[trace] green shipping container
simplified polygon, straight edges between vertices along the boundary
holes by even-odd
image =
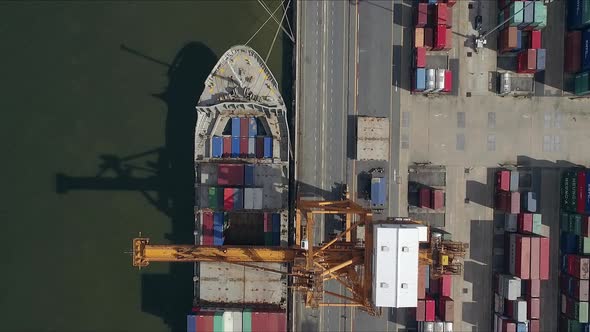
[[[582,8],[581,9],[581,16],[580,21],[581,19],[581,25],[584,26],[590,24],[590,1],[581,1]]]
[[[583,235],[581,233],[582,219],[581,215],[577,214],[570,214],[570,232],[579,236]]]
[[[570,179],[570,178],[567,173],[567,172],[562,175],[561,180],[561,205],[562,209],[568,209],[570,205],[570,200],[569,196],[570,192],[569,187],[571,186]]]
[[[270,246],[274,245],[273,244],[272,238],[272,232],[265,232],[264,235],[264,244]]]
[[[542,220],[542,215],[538,213],[534,213],[536,214],[533,214],[533,233],[538,234],[541,232]]]
[[[547,23],[547,10],[545,5],[544,2],[540,1],[535,1],[534,15],[533,24],[536,28],[538,30],[542,29],[542,28],[546,27]]]
[[[563,212],[561,213],[560,224],[560,229],[565,232],[569,232],[570,231],[569,214],[565,212]]]
[[[215,312],[214,317],[214,331],[224,331],[224,327],[223,312]]]
[[[250,310],[251,309],[244,309],[242,316],[242,331],[245,332],[252,332],[252,314]]]
[[[576,212],[577,208],[577,174],[575,171],[571,171],[570,174],[570,183],[571,185],[569,189],[570,189],[570,197],[571,197],[569,209],[572,212]]]
[[[578,238],[578,252],[581,254],[589,254],[590,252],[590,237],[586,237],[580,236]]]
[[[574,91],[575,95],[584,95],[589,93],[590,92],[589,81],[590,77],[589,72],[583,72],[575,75],[574,82]]]
[[[573,313],[575,317],[579,323],[587,323],[588,321],[588,302],[579,302],[575,301],[574,304],[574,311]]]
[[[503,23],[505,19],[504,13],[503,9],[498,15],[498,23],[499,25]]]
[[[218,207],[219,198],[218,197],[218,191],[216,187],[210,187],[208,190],[208,195],[209,207],[212,209],[217,209]]]
[[[509,22],[510,27],[511,26],[517,26],[523,23],[524,18],[523,3],[522,1],[517,1],[519,2],[514,2],[510,5],[509,10],[509,17],[512,17]]]

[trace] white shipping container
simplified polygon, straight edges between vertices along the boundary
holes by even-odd
[[[434,332],[434,322],[418,322],[418,331],[421,332]]]
[[[502,292],[499,294],[506,299],[511,300],[515,300],[521,296],[521,279],[513,276],[507,275],[500,275],[500,282],[502,285]]]
[[[510,234],[509,243],[509,273],[513,275],[515,274],[515,270],[516,252],[516,234],[512,233],[514,234]]]
[[[251,209],[258,210],[262,209],[262,198],[263,191],[262,193],[263,188],[244,188],[244,209]]]
[[[453,322],[445,322],[444,328],[444,332],[453,332]]]
[[[435,92],[439,92],[443,90],[444,89],[445,79],[445,70],[443,69],[437,69],[436,72],[436,85]]]
[[[434,323],[434,332],[444,332],[444,322],[438,321]]]
[[[517,192],[519,187],[519,172],[517,171],[511,171],[510,174],[510,191],[513,192]]]
[[[240,311],[232,311],[233,323],[233,331],[242,331],[243,326],[242,319],[242,312]]]
[[[223,325],[223,332],[233,332],[234,330],[234,325],[233,318],[234,318],[231,311],[224,311],[222,315]],[[236,330],[239,331],[241,330]]]
[[[505,223],[504,227],[506,232],[517,232],[517,214],[512,214],[506,213],[505,216]]]
[[[248,157],[250,158],[254,158],[255,156],[255,137],[249,137],[248,140]]]
[[[435,81],[436,83],[436,73],[435,69],[427,69],[426,72],[426,87],[425,92],[430,92],[434,90],[436,86]]]
[[[567,308],[567,298],[565,294],[561,294],[561,312],[562,314],[566,314]]]
[[[516,321],[521,322],[526,322],[527,320],[527,304],[526,300],[521,299],[514,301],[513,308],[513,317]]]

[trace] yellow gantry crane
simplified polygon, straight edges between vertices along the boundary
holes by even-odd
[[[374,315],[378,312],[371,301],[372,271],[372,215],[370,211],[348,199],[340,201],[322,201],[298,200],[296,209],[295,246],[287,247],[225,246],[163,245],[150,244],[149,238],[141,237],[133,239],[133,266],[141,268],[152,262],[223,262],[251,266],[250,263],[265,262],[290,263],[293,280],[292,289],[304,293],[306,306],[315,308],[323,306],[359,307]],[[346,216],[346,229],[328,242],[314,246],[314,232],[315,216],[323,214],[337,214]],[[342,284],[348,291],[350,296],[339,294],[324,290],[323,283],[332,279]],[[324,294],[331,295],[344,301],[338,302],[324,302]],[[358,241],[356,235],[358,227],[363,225],[364,241]]]

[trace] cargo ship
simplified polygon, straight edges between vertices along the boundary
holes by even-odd
[[[289,138],[286,107],[279,90],[278,83],[258,53],[248,46],[234,46],[225,52],[206,79],[204,90],[196,106],[197,118],[195,129],[194,159],[195,165],[195,245],[208,245],[288,246]],[[277,263],[242,265],[223,263],[201,262],[194,265],[194,312],[187,316],[187,330],[198,330],[210,328],[216,330],[262,330],[271,326],[274,331],[286,330],[287,266]]]

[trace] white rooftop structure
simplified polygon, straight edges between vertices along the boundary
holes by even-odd
[[[419,250],[419,228],[406,225],[387,225],[374,225],[373,284],[373,304],[378,307],[417,307],[417,293]]]
[[[360,116],[357,120],[357,160],[389,160],[389,139],[390,135],[389,118],[369,117]]]

